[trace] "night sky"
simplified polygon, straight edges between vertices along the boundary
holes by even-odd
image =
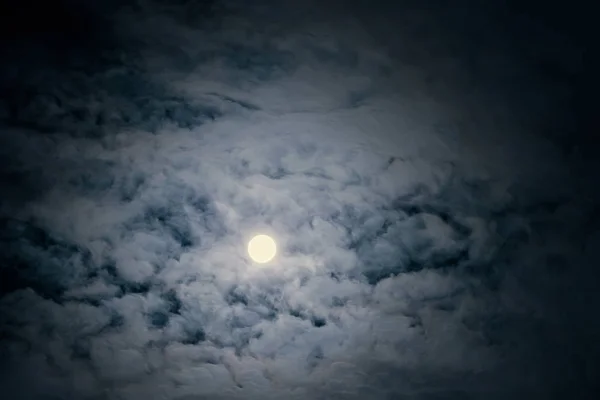
[[[452,400],[591,399],[600,393],[600,278],[598,251],[600,247],[600,152],[594,139],[597,94],[590,71],[595,25],[592,2],[358,0],[171,0],[15,0],[0,7],[0,398],[10,400]],[[247,258],[247,242],[256,233],[267,233],[277,241],[278,257],[261,267]]]

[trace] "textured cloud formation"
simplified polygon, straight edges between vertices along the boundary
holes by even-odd
[[[1,232],[0,381],[7,398],[51,399],[479,399],[584,397],[592,392],[597,365],[599,327],[588,308],[597,305],[594,248],[600,238],[593,228],[595,192],[582,171],[589,159],[576,164],[562,148],[566,134],[538,134],[549,117],[543,112],[560,108],[560,87],[528,81],[535,75],[522,60],[482,33],[486,45],[475,50],[458,46],[464,33],[457,29],[468,15],[459,8],[445,14],[408,4],[376,10],[359,2],[351,7],[260,1],[249,6],[237,1],[181,4],[138,2],[102,11],[113,28],[95,48],[101,59],[82,53],[79,46],[65,56],[67,66],[54,65],[41,53],[15,58],[21,78],[3,73],[3,85],[19,93],[3,102]],[[256,232],[268,232],[278,240],[281,256],[268,268],[254,269],[245,253],[247,240]],[[27,56],[47,62],[46,68],[21,68]],[[518,98],[504,82],[527,81]],[[562,55],[566,70],[572,57]]]

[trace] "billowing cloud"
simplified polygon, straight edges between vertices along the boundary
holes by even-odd
[[[534,74],[522,59],[483,34],[488,47],[459,47],[465,33],[455,29],[465,15],[459,10],[448,11],[447,27],[440,23],[440,12],[403,4],[378,10],[359,3],[347,5],[255,1],[252,6],[237,1],[172,3],[152,1],[102,9],[113,28],[89,51],[104,55],[95,63],[77,50],[66,55],[67,66],[30,67],[19,81],[4,78],[19,93],[3,102],[1,214],[0,381],[7,398],[130,399],[423,399],[585,396],[593,390],[599,328],[587,308],[597,305],[593,223],[595,192],[554,137],[539,135],[536,129],[549,117],[534,107],[553,110],[560,99],[560,87],[532,82]],[[279,243],[277,262],[261,269],[251,265],[245,252],[248,239],[256,232],[269,232]],[[529,82],[521,92],[532,108],[524,111],[504,79]],[[33,54],[36,63],[48,62],[44,54]]]

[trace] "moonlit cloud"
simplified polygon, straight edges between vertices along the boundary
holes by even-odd
[[[473,86],[469,92],[467,67],[486,72],[477,55],[464,55],[436,23],[438,14],[413,7],[375,11],[357,2],[342,13],[333,2],[326,6],[222,1],[197,11],[198,3],[175,7],[154,0],[107,11],[119,44],[104,67],[94,71],[57,68],[29,73],[42,83],[23,105],[7,104],[0,148],[4,159],[1,210],[0,382],[8,398],[131,399],[353,399],[548,398],[552,395],[590,392],[596,363],[598,326],[585,309],[596,303],[593,253],[598,238],[588,224],[595,193],[574,177],[570,162],[553,139],[532,133],[544,115],[534,110],[521,117],[520,107]],[[258,231],[277,239],[278,255],[270,268],[252,268],[247,258],[247,240]],[[504,55],[498,48],[503,74],[520,71],[520,61]],[[388,34],[394,15],[403,23],[396,38]],[[512,76],[527,79],[530,72],[515,72]]]

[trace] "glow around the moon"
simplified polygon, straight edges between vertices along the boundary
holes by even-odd
[[[261,263],[266,263],[272,260],[275,256],[277,251],[277,247],[274,239],[267,235],[262,234],[254,236],[249,242],[248,245],[248,251],[249,255],[254,262]]]

